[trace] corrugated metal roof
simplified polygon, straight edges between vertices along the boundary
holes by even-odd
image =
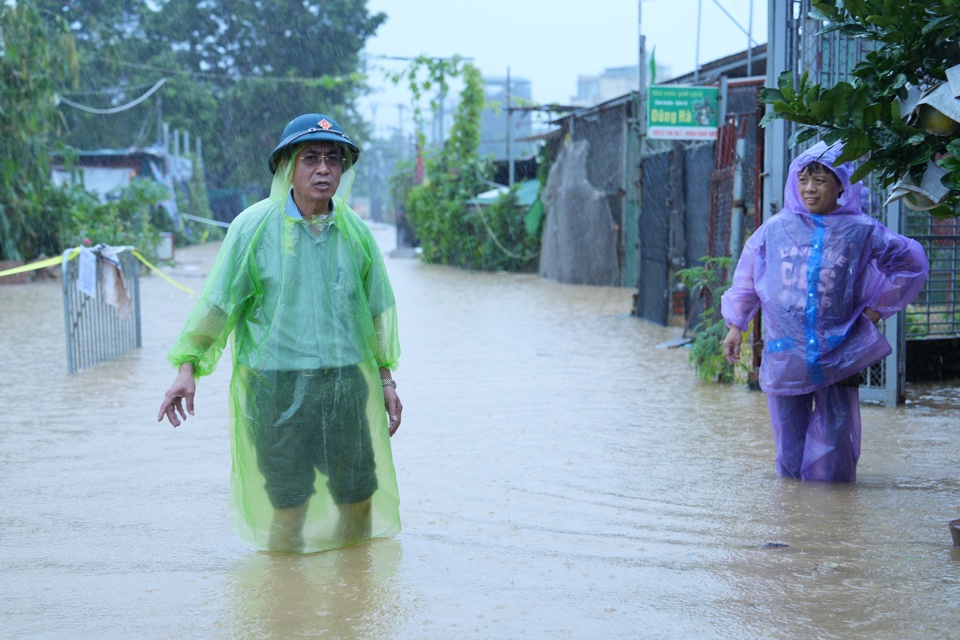
[[[526,180],[518,184],[516,196],[518,205],[525,208],[533,205],[537,198],[539,191],[539,180]],[[506,185],[502,185],[480,194],[466,201],[468,205],[489,206],[495,203],[501,196],[510,190]]]

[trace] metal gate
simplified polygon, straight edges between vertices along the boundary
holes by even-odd
[[[78,290],[78,280],[80,276],[80,259],[67,259],[72,250],[65,252],[62,271],[68,373],[73,373],[141,347],[141,326],[139,280],[139,262],[130,250],[118,250],[117,254],[132,307],[129,317],[120,318],[117,309],[104,301],[103,260],[100,252],[94,249],[97,258],[95,280],[96,297],[92,297]]]

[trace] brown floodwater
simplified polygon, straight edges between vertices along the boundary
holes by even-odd
[[[158,404],[174,373],[164,357],[191,305],[191,298],[156,277],[142,277],[143,348],[73,375],[66,375],[62,296],[58,281],[0,287],[0,562],[0,636],[7,638],[362,638],[366,639],[531,638],[956,638],[960,633],[960,549],[953,547],[947,522],[960,517],[960,391],[955,383],[910,385],[907,405],[893,409],[863,405],[863,452],[855,486],[778,480],[764,396],[741,387],[698,383],[682,349],[655,348],[680,333],[629,316],[631,290],[559,284],[530,275],[468,273],[397,256],[387,261],[398,300],[404,353],[396,378],[406,411],[393,445],[401,492],[402,534],[351,548],[303,557],[256,553],[235,538],[228,521],[227,361],[199,386],[196,415],[178,429],[155,423]],[[216,246],[178,248],[173,278],[199,290]],[[393,230],[381,224],[375,231],[388,249]]]

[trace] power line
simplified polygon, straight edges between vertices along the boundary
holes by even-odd
[[[720,3],[719,0],[712,0],[722,12],[746,35],[747,35],[752,44],[748,42],[752,46],[759,46],[756,40],[752,38],[752,35],[742,26],[739,23]]]
[[[142,103],[166,83],[167,78],[162,78],[149,89],[148,91],[138,98],[124,105],[107,109],[102,109],[90,107],[77,103],[59,95],[55,96],[58,101],[61,102],[85,112],[104,115],[118,113],[129,109]]]
[[[286,77],[264,76],[247,76],[197,72],[180,69],[174,69],[139,63],[120,61],[119,65],[145,70],[162,72],[171,75],[182,75],[202,79],[241,81],[259,81],[299,83],[333,82],[337,84],[349,82],[355,79],[350,76],[331,76],[327,75],[311,77]]]
[[[107,95],[113,95],[120,92],[140,90],[139,89],[152,86],[154,82],[144,82],[112,87],[96,90],[73,91],[65,90],[60,92],[60,96],[64,94],[74,96]]]

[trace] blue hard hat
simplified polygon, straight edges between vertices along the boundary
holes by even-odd
[[[321,114],[304,114],[294,119],[284,127],[280,142],[270,156],[269,161],[269,168],[271,173],[275,173],[281,155],[284,149],[292,144],[318,140],[334,142],[342,145],[351,152],[353,164],[357,162],[360,152],[359,147],[350,140],[336,121]]]

